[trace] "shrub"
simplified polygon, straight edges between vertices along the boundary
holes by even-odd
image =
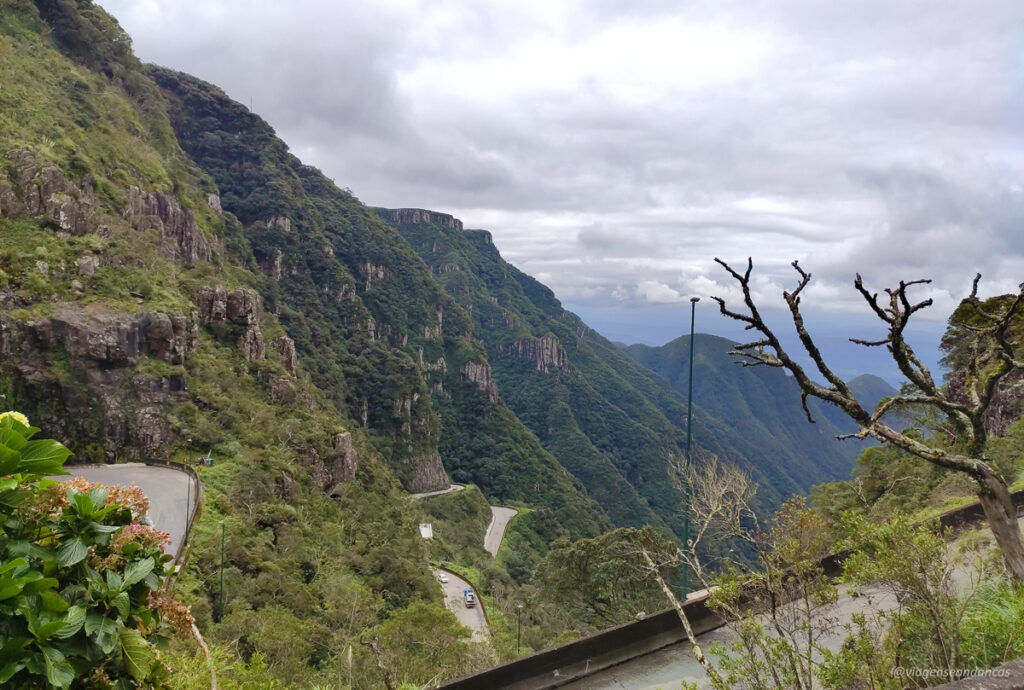
[[[61,484],[45,476],[67,474],[62,467],[70,452],[55,440],[32,440],[38,431],[19,413],[0,414],[0,608],[0,683],[21,686],[47,685],[60,688],[87,682],[95,687],[127,687],[133,682],[160,686],[167,673],[155,646],[173,629],[191,630],[192,622],[188,609],[159,589],[170,557],[162,552],[168,535],[137,523],[148,505],[138,490],[95,485],[80,479]]]

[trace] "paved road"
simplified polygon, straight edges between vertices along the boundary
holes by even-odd
[[[107,485],[138,486],[150,500],[149,516],[157,529],[170,533],[171,541],[165,551],[173,555],[177,553],[185,533],[187,516],[191,511],[196,499],[196,487],[190,474],[168,467],[152,466],[139,463],[127,463],[112,465],[66,465],[66,469],[71,475],[54,477],[58,482],[81,476],[91,481]]]
[[[473,589],[469,583],[450,571],[432,568],[435,578],[442,572],[447,576],[448,583],[439,583],[444,594],[446,607],[455,614],[460,623],[472,631],[472,640],[477,641],[486,641],[489,635],[489,629],[483,611],[483,603],[478,600],[477,606],[473,608],[466,608],[464,601],[464,589]]]
[[[711,687],[703,669],[693,656],[688,642],[683,642],[635,659],[565,686],[565,690],[655,690],[659,688],[666,690],[678,688],[683,681],[695,683],[700,690]],[[842,624],[850,623],[853,613],[886,610],[896,606],[892,596],[873,588],[862,588],[860,596],[852,596],[850,587],[843,587],[838,602],[825,613],[829,616],[837,618],[837,623],[831,634],[820,640],[823,646],[833,651],[838,650],[847,634]],[[712,643],[717,641],[727,645],[735,639],[729,629],[722,628],[697,636],[703,651],[707,653]]]
[[[451,484],[448,488],[436,491],[410,494],[413,498],[420,499],[440,495],[457,491],[463,490],[466,486],[457,484]]]
[[[484,547],[492,556],[496,556],[508,524],[513,517],[519,512],[515,509],[495,506],[491,506],[492,518],[484,537]]]

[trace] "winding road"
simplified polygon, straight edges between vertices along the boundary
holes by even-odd
[[[150,509],[148,514],[155,528],[170,534],[171,541],[164,552],[177,556],[185,535],[188,518],[195,504],[197,493],[195,481],[190,474],[173,468],[135,463],[125,463],[110,465],[67,465],[64,469],[71,474],[51,477],[58,481],[66,481],[78,476],[105,485],[138,486],[149,499]]]
[[[473,641],[486,641],[489,635],[489,629],[483,608],[483,603],[479,601],[479,597],[477,593],[478,605],[470,609],[465,606],[464,595],[464,589],[474,589],[471,584],[451,571],[433,568],[433,572],[436,578],[442,573],[446,576],[448,583],[440,583],[444,595],[446,607],[453,612],[460,623],[471,630]]]
[[[496,557],[505,533],[507,527],[512,518],[519,512],[516,509],[491,505],[492,519],[486,531],[484,539],[484,547],[492,556]]]

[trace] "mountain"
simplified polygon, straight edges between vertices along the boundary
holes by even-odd
[[[448,214],[415,209],[372,209],[291,154],[267,123],[209,83],[170,70],[140,64],[118,23],[88,0],[0,1],[0,397],[76,451],[76,463],[213,458],[203,473],[204,501],[187,567],[176,585],[210,642],[266,664],[277,678],[329,682],[340,670],[341,650],[353,650],[347,669],[365,686],[377,684],[380,659],[362,642],[372,630],[398,668],[423,645],[383,634],[425,614],[447,621],[429,565],[432,553],[415,528],[429,515],[458,515],[465,500],[478,527],[491,504],[511,502],[526,506],[511,532],[533,555],[515,554],[516,583],[493,558],[480,565],[481,586],[511,607],[551,539],[595,536],[615,525],[651,525],[678,535],[678,493],[668,481],[668,463],[685,449],[685,401],[668,377],[638,362],[564,309],[549,289],[502,260],[487,231],[466,229]],[[694,425],[697,448],[744,463],[762,483],[765,506],[849,471],[824,445],[787,429],[784,439],[767,438],[777,418],[763,418],[765,407],[779,408],[770,382],[755,385],[716,365],[704,370]],[[407,493],[442,488],[452,480],[477,484],[445,509],[426,510]],[[446,524],[447,553],[477,553]],[[453,675],[494,659],[468,658],[445,671]],[[805,455],[793,454],[791,446],[807,442]],[[714,403],[716,385],[729,393]]]
[[[621,348],[586,326],[577,316],[565,310],[549,289],[503,260],[486,230],[465,230],[436,213],[420,209],[377,209],[410,243],[453,299],[469,313],[486,351],[500,395],[549,450],[587,489],[617,526],[664,523],[678,529],[679,495],[668,482],[667,466],[671,456],[682,457],[685,446],[686,390],[679,387],[687,359],[684,339],[659,348]],[[699,337],[694,433],[696,453],[707,450],[745,466],[760,483],[762,508],[774,507],[794,493],[805,493],[816,483],[847,476],[859,449],[855,443],[839,444],[833,438],[839,431],[825,418],[817,427],[807,424],[800,407],[798,391],[778,372],[738,368],[726,353],[733,345],[722,338]],[[456,463],[450,466],[454,476],[472,476],[472,467]]]
[[[447,487],[453,452],[473,458],[480,471],[455,478],[477,483],[494,502],[521,500],[549,507],[572,537],[595,534],[608,525],[607,518],[494,393],[487,358],[466,312],[446,293],[400,235],[348,192],[340,189],[316,169],[301,164],[265,122],[209,84],[180,73],[152,67],[147,73],[163,89],[174,131],[184,150],[219,185],[221,206],[241,221],[250,253],[238,257],[260,275],[260,295],[295,340],[298,358],[333,402],[367,431],[408,491],[428,491]],[[467,440],[456,446],[452,438]]]
[[[804,493],[815,484],[848,475],[863,445],[855,441],[839,441],[834,437],[848,430],[836,424],[844,417],[839,410],[827,411],[811,403],[816,424],[809,424],[801,405],[799,388],[791,378],[779,369],[764,367],[742,367],[730,352],[736,343],[716,336],[697,334],[694,341],[694,407],[730,430],[723,440],[726,449],[722,456],[744,463],[759,480],[760,491],[774,489],[783,499],[794,493]],[[659,347],[632,345],[625,348],[626,354],[666,379],[674,390],[685,396],[688,388],[690,349],[690,336],[683,336]],[[707,439],[695,436],[703,444]]]

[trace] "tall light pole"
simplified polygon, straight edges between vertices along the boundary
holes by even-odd
[[[687,432],[685,456],[685,467],[688,474],[691,460],[692,422],[693,375],[694,359],[694,341],[695,307],[700,298],[694,297],[690,298],[691,305],[691,323],[689,347],[689,368],[687,414]],[[684,547],[688,548],[690,540],[690,504],[691,500],[688,480],[684,487],[684,499],[685,503],[684,514]],[[684,566],[683,573],[683,587],[685,596],[688,587],[688,571]]]
[[[221,536],[221,551],[220,574],[220,582],[218,607],[219,611],[218,620],[223,619],[224,593],[224,548],[225,544],[224,529],[224,521],[220,520]]]
[[[520,652],[521,636],[521,617],[523,606],[522,602],[517,605],[517,654],[521,653]]]

